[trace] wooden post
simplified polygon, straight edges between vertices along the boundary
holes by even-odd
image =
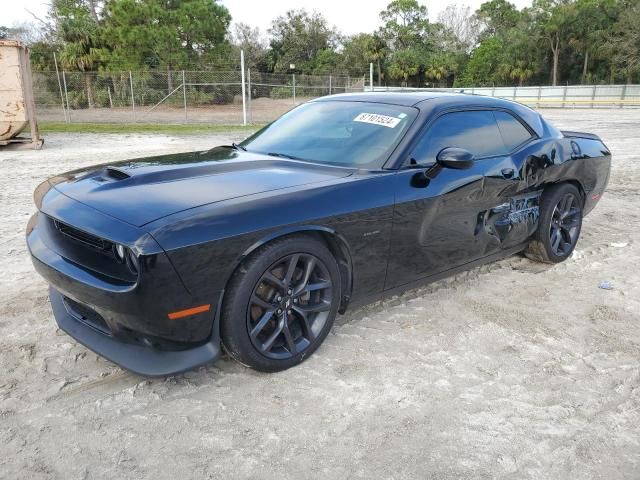
[[[21,65],[22,75],[22,84],[23,88],[25,105],[29,121],[32,148],[39,149],[42,147],[43,142],[39,135],[38,127],[36,117],[35,102],[33,88],[33,80],[29,56],[29,49],[22,47],[19,56]]]

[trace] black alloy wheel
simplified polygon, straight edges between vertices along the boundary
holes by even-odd
[[[269,267],[259,280],[251,295],[246,320],[250,338],[257,350],[268,358],[279,359],[288,359],[305,350],[316,339],[326,323],[331,306],[332,292],[332,282],[327,268],[320,259],[310,254],[296,253],[282,258]]]
[[[322,240],[312,235],[296,234],[272,241],[252,253],[237,269],[230,281],[224,295],[220,327],[222,344],[227,352],[238,362],[258,370],[272,372],[287,369],[304,361],[319,347],[328,334],[339,309],[341,296],[341,276],[337,260]]]
[[[546,187],[540,198],[538,225],[525,251],[525,255],[533,260],[545,263],[559,263],[569,258],[575,248],[578,241],[581,229],[583,216],[583,198],[577,187],[570,183],[561,183]]]
[[[554,208],[550,225],[549,234],[551,248],[554,254],[558,256],[565,256],[574,248],[578,237],[581,220],[581,202],[571,191],[564,194]]]

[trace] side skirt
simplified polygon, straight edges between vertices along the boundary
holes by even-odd
[[[397,287],[385,290],[379,293],[359,299],[354,300],[349,303],[347,310],[360,307],[378,301],[389,298],[395,295],[401,294],[405,292],[440,280],[459,273],[506,258],[522,251],[527,247],[528,241],[517,246],[491,255],[436,274],[430,275]]]

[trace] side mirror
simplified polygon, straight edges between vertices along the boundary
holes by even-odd
[[[474,156],[468,151],[460,148],[448,147],[440,151],[436,157],[437,163],[447,168],[456,169],[468,169],[472,167],[474,163]]]

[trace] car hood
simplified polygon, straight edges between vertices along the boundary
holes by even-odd
[[[92,207],[101,212],[136,226],[140,226],[174,213],[204,205],[240,197],[300,186],[334,181],[352,174],[350,169],[277,158],[223,147],[219,147],[212,150],[143,158],[96,166],[66,173],[49,179],[50,185],[62,194]]]

